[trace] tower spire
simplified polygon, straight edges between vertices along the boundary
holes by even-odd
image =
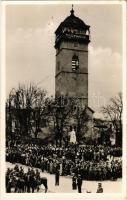
[[[72,17],[74,14],[73,4],[72,3],[72,8],[70,12]]]

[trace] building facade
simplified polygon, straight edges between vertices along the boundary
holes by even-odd
[[[86,121],[88,128],[87,132],[85,127],[84,131],[82,131],[82,136],[83,134],[85,138],[89,138],[90,140],[94,137],[93,134],[93,115],[94,111],[90,108],[88,106],[88,46],[90,42],[90,26],[84,23],[81,19],[76,16],[75,17],[74,11],[72,6],[72,10],[70,12],[70,16],[69,16],[62,22],[60,24],[55,32],[56,37],[55,41],[56,57],[56,61],[55,84],[55,93],[56,97],[59,96],[66,96],[75,98],[79,100],[79,106],[83,108],[87,108],[85,113],[89,115],[89,119],[87,123]],[[73,127],[78,127],[77,123],[75,123],[75,119],[72,120],[68,123]]]

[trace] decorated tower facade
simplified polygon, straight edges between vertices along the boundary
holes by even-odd
[[[83,106],[88,106],[88,45],[90,41],[90,26],[85,24],[81,19],[75,16],[74,11],[72,6],[72,10],[70,12],[70,16],[69,16],[60,24],[55,32],[56,37],[55,41],[56,57],[56,62],[55,83],[55,92],[56,96],[67,95],[70,97],[74,97],[79,98],[79,99]]]

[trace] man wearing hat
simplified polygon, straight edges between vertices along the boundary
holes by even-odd
[[[103,184],[99,183],[98,184],[97,192],[95,193],[103,193],[103,190],[102,185]]]

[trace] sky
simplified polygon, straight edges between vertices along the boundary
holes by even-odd
[[[17,88],[19,83],[27,85],[30,83],[34,83],[47,90],[49,94],[54,94],[55,90],[55,50],[54,46],[55,38],[55,31],[59,25],[66,17],[70,15],[71,4],[41,5],[7,5],[6,8],[6,93],[8,94],[12,88]],[[91,26],[90,30],[91,32],[91,41],[89,45],[89,62],[88,66],[89,76],[89,106],[98,112],[102,106],[106,105],[110,98],[117,95],[118,92],[122,91],[122,5],[110,5],[107,4],[103,5],[89,5],[81,4],[83,5],[76,4],[74,7],[75,15],[83,20],[87,24]]]

